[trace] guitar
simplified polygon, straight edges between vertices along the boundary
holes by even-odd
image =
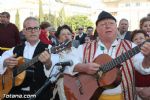
[[[99,68],[99,69],[96,74],[92,75],[87,74],[83,73],[78,73],[78,74],[73,76],[66,74],[64,74],[64,87],[65,93],[67,100],[98,100],[98,99],[104,90],[109,88],[113,88],[119,85],[122,79],[121,71],[120,71],[119,67],[121,67],[121,65],[119,65],[135,55],[140,52],[140,46],[144,44],[143,42],[142,44],[135,47],[130,50],[129,50],[121,55],[114,59],[112,59],[109,55],[105,54],[102,54],[95,58],[93,62],[101,65]],[[148,40],[146,41],[150,42],[150,40]]]
[[[26,71],[25,70],[32,65],[40,60],[38,58],[40,54],[36,56],[31,60],[26,63],[25,64],[25,59],[23,57],[19,57],[17,58],[18,62],[18,65],[13,69],[7,68],[7,70],[3,73],[5,74],[0,75],[0,99],[3,98],[4,94],[8,94],[9,92],[12,88],[12,87],[21,85],[22,84],[24,80],[26,75]],[[70,47],[71,41],[67,40],[66,41],[57,46],[53,47],[50,49],[51,53],[55,53],[54,54],[62,51],[68,48],[69,45]]]

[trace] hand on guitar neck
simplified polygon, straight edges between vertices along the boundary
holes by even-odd
[[[147,67],[150,66],[150,42],[146,42],[141,46],[141,52],[144,56],[144,57],[143,64],[142,62],[143,67]],[[150,41],[150,39],[148,39],[149,41]]]
[[[46,67],[46,69],[50,69],[50,68],[52,64],[51,59],[51,55],[47,50],[45,51],[39,55],[38,60],[39,58],[39,61],[43,63]]]
[[[17,57],[16,59],[16,55],[8,58],[4,60],[4,66],[7,67],[7,68],[3,74],[1,75],[0,76],[0,99],[2,99],[4,95],[2,94],[8,94],[9,92],[12,88],[13,87],[18,86],[23,83],[24,80],[26,75],[26,69],[34,64],[39,61],[43,63],[47,68],[48,69],[50,68],[51,64],[51,53],[50,55],[48,51],[49,51],[54,54],[58,53],[66,49],[71,42],[71,41],[66,40],[65,42],[64,42],[60,45],[55,47],[51,47],[50,50],[46,50],[41,53],[38,55],[34,57],[30,60],[26,59],[22,57]]]

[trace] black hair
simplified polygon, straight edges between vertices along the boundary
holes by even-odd
[[[71,30],[70,26],[66,25],[63,25],[58,27],[56,32],[55,35],[58,39],[61,31],[61,30],[66,29],[67,29],[72,33],[73,33],[72,28]]]
[[[134,30],[131,34],[131,41],[133,41],[133,39],[135,36],[136,35],[140,33],[142,33],[145,37],[149,37],[149,36],[145,31],[140,29],[141,30]]]

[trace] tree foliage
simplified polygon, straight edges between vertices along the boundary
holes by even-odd
[[[42,5],[42,0],[39,0],[39,22],[40,22],[44,21],[44,17]]]
[[[51,23],[53,27],[54,26],[56,28],[59,26],[64,24],[65,20],[65,13],[64,8],[62,8],[59,13],[59,15],[57,18],[56,15],[52,15],[50,11],[49,10],[49,14],[45,14],[44,17],[43,15],[44,21],[47,21]]]
[[[74,16],[66,18],[66,19],[65,23],[72,27],[72,28],[74,31],[80,26],[86,27],[91,26],[93,26],[93,24],[91,20],[87,18],[89,17],[82,15],[77,15],[75,16]]]
[[[59,13],[59,15],[57,18],[56,16],[51,14],[51,12],[48,13],[50,14],[45,14],[44,17],[44,21],[47,21],[51,23],[52,25],[53,26],[57,29],[58,26],[65,24],[69,25],[73,30],[74,31],[80,26],[86,27],[91,26],[93,26],[93,24],[91,20],[86,16],[82,15],[77,15],[69,17],[65,17],[65,13],[63,8]]]
[[[64,24],[65,20],[65,14],[64,7],[60,10],[59,15],[57,19],[57,25],[59,26]]]
[[[17,10],[15,17],[15,23],[19,30],[20,30],[20,17],[18,9]]]

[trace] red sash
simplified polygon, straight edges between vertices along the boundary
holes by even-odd
[[[123,90],[124,98],[126,100],[134,100],[135,96],[135,92],[134,79],[134,71],[133,71],[134,69],[132,61],[132,58],[123,63],[122,64],[123,67],[121,67],[122,75],[122,80],[121,85]],[[116,56],[116,57],[120,55],[130,49],[131,49],[132,45],[131,42],[130,42],[126,40],[121,40],[120,44],[117,49]]]
[[[149,82],[150,78],[150,75],[143,75],[138,72],[135,70],[135,86],[138,87],[150,87],[150,80]]]

